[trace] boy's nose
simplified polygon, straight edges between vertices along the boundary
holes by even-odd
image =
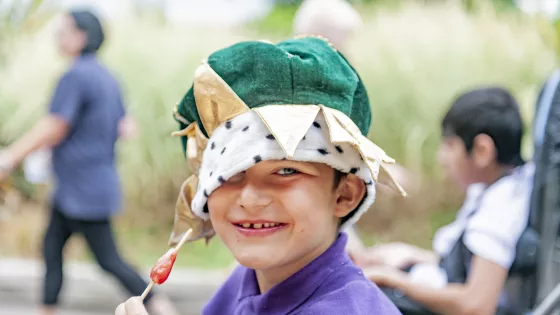
[[[243,186],[241,190],[238,201],[239,204],[243,209],[251,211],[252,210],[259,210],[267,206],[271,203],[272,199],[264,189],[260,189],[254,184],[248,183]]]

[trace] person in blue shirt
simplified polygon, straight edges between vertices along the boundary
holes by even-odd
[[[50,103],[48,115],[43,118],[27,133],[0,154],[0,180],[6,178],[16,165],[20,164],[27,155],[42,147],[52,147],[52,160],[55,182],[49,223],[44,240],[44,257],[46,268],[43,292],[43,305],[40,310],[40,315],[54,314],[63,280],[63,248],[71,235],[77,233],[83,235],[101,268],[116,277],[131,295],[140,295],[147,284],[120,256],[116,247],[111,224],[111,217],[121,209],[121,195],[115,161],[115,144],[118,138],[130,136],[130,119],[127,118],[119,85],[108,69],[99,62],[95,54],[103,43],[104,37],[102,26],[97,17],[89,11],[71,11],[63,15],[58,33],[58,46],[63,55],[72,59],[71,65],[60,79]],[[145,302],[167,314],[175,314],[166,299],[159,297],[153,298],[150,294]]]

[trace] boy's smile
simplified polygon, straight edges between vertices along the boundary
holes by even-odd
[[[266,236],[276,232],[285,227],[286,225],[285,223],[265,221],[266,220],[254,220],[252,221],[248,220],[246,221],[234,222],[234,224],[242,235],[249,237]]]

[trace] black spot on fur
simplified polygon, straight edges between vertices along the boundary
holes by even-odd
[[[213,173],[214,172],[210,172],[209,177],[212,177]]]
[[[326,149],[322,148],[316,150],[321,154],[324,155],[330,154],[329,153]]]
[[[371,180],[367,182],[366,181],[366,185],[368,185],[368,186],[373,184],[373,182]]]
[[[225,179],[221,176],[219,176],[218,179],[219,182],[223,184],[225,181]]]
[[[258,163],[262,161],[262,159],[260,155],[257,155],[253,157],[253,158],[256,164],[257,163]]]
[[[226,147],[224,147],[221,152],[221,154],[224,154],[225,150],[226,152]]]
[[[316,122],[313,122],[313,126],[320,129],[321,127],[321,126],[318,122],[314,121]]]
[[[359,168],[351,168],[350,171],[351,174],[356,174],[358,172]]]
[[[244,132],[248,130],[249,128],[249,126],[244,127],[242,130]]]
[[[205,205],[203,209],[204,214],[205,213],[209,213],[208,205]]]
[[[344,152],[340,146],[335,146],[336,150],[340,153],[344,153]]]
[[[227,129],[231,129],[232,125],[232,122],[231,121],[227,121],[225,125],[225,126]]]
[[[266,138],[270,140],[274,140],[276,138],[271,134],[267,135]]]
[[[215,143],[213,142],[212,141],[210,149],[213,150],[215,147]]]
[[[206,190],[204,190],[203,193],[206,198],[210,197],[209,196]]]

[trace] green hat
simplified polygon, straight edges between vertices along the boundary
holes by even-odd
[[[272,104],[320,104],[340,111],[348,116],[359,128],[363,135],[367,135],[371,121],[371,110],[368,97],[362,81],[351,65],[324,39],[313,37],[303,37],[284,41],[275,45],[262,41],[242,42],[218,51],[208,57],[207,63],[251,109]],[[182,130],[195,120],[205,135],[206,131],[201,123],[194,95],[194,89],[191,88],[177,106],[178,114],[187,120],[180,122]],[[183,144],[185,149],[186,137],[183,137]]]
[[[175,117],[180,123],[181,131],[174,134],[182,136],[184,151],[195,174],[183,184],[176,208],[176,224],[171,242],[176,242],[188,227],[195,230],[193,238],[210,237],[212,233],[206,202],[209,195],[230,177],[251,167],[262,160],[288,159],[324,163],[343,172],[357,174],[367,185],[367,195],[359,208],[343,219],[343,226],[353,224],[365,210],[371,206],[375,197],[375,182],[381,165],[394,162],[382,150],[366,138],[371,122],[371,111],[368,97],[363,84],[356,72],[343,56],[339,53],[324,38],[306,37],[288,40],[276,44],[260,41],[242,42],[218,51],[209,56],[196,71],[193,85],[174,110]]]

